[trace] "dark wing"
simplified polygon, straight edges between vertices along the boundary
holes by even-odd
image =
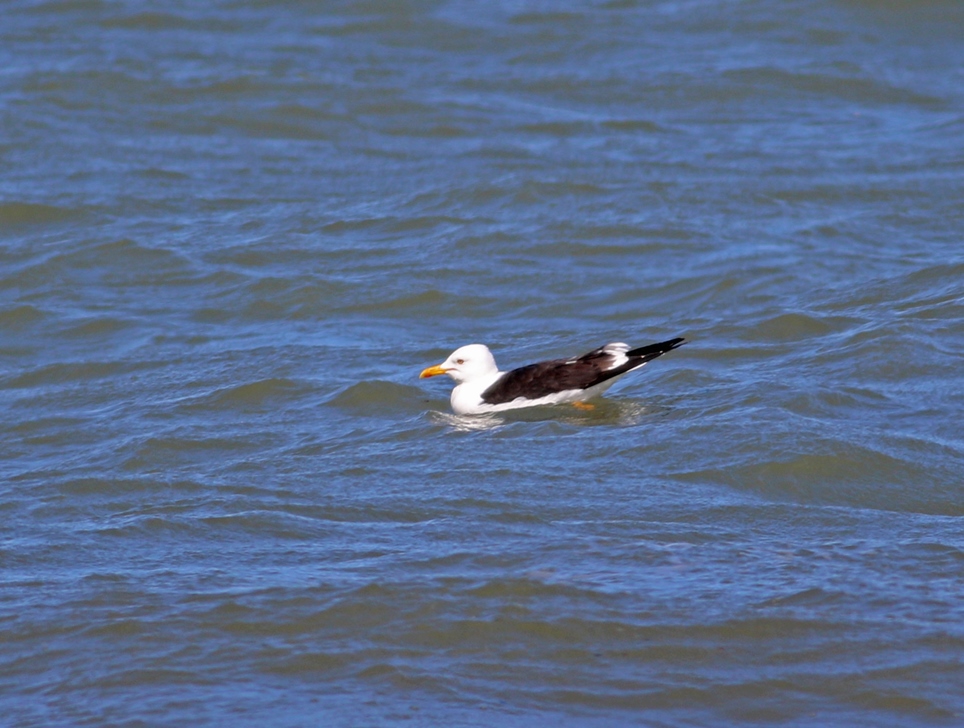
[[[628,361],[617,367],[612,366],[618,358],[604,347],[594,350],[575,359],[557,359],[529,365],[509,371],[481,394],[482,400],[488,404],[498,404],[510,402],[521,397],[527,399],[536,399],[563,391],[586,389],[630,371],[681,345],[685,339],[679,338],[635,349],[625,353]]]

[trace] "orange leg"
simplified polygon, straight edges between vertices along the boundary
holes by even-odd
[[[584,411],[591,411],[595,409],[595,405],[590,403],[579,401],[577,401],[572,403],[574,407]]]

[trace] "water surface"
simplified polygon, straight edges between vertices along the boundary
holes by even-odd
[[[932,726],[964,723],[964,445],[960,422],[964,401],[964,146],[964,8],[958,2],[721,0],[559,3],[366,2],[362,3],[19,1],[5,5],[0,53],[0,705],[10,725],[361,725]],[[592,413],[564,407],[478,419],[450,415],[447,382],[416,378],[462,343],[486,342],[504,367],[583,352],[614,339],[640,345],[677,336],[690,342],[624,379]]]

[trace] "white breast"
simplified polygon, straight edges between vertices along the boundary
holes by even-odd
[[[453,411],[457,414],[474,414],[493,411],[493,407],[484,403],[482,399],[482,393],[498,380],[503,373],[497,371],[491,375],[482,377],[457,385],[452,391],[450,400]]]

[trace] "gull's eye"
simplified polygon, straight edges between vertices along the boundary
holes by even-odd
[[[457,359],[455,364],[462,365],[464,364],[464,359]]]

